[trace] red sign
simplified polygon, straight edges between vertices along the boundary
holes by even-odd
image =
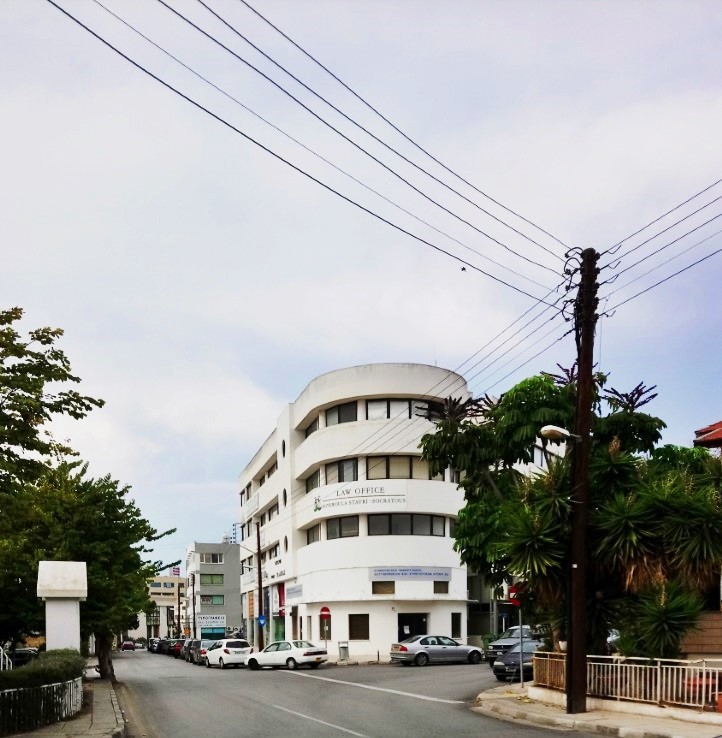
[[[331,617],[331,613],[329,608],[327,606],[323,606],[320,611],[320,618],[323,620],[329,619]]]
[[[518,596],[522,594],[525,586],[521,583],[509,586],[509,600],[511,604],[518,607],[522,604]]]

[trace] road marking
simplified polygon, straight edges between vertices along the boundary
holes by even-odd
[[[295,716],[303,718],[338,730],[360,738],[368,738],[364,734],[358,733],[346,728],[312,717],[283,707],[278,705],[273,705],[273,707],[280,710]]]
[[[420,700],[448,704],[466,704],[461,700],[452,700],[432,697],[390,689],[363,684],[334,679],[307,674],[296,671],[285,671],[284,673],[294,676],[315,679],[348,686],[398,695]]]

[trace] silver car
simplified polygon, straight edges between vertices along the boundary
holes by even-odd
[[[413,636],[391,646],[390,658],[392,662],[397,662],[407,666],[413,663],[418,666],[424,666],[430,663],[455,662],[462,662],[474,664],[480,663],[483,658],[483,653],[480,647],[460,644],[455,640],[446,636],[425,634]]]

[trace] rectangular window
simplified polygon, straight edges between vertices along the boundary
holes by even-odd
[[[149,586],[152,588],[161,588],[161,586],[162,586],[160,582],[150,582]]]
[[[307,545],[312,543],[320,540],[321,534],[321,525],[317,524],[311,528],[307,529]]]
[[[201,595],[200,599],[201,605],[207,605],[224,606],[224,595]]]
[[[368,535],[390,535],[390,516],[387,514],[376,514],[368,516]]]
[[[330,426],[342,423],[357,421],[357,401],[347,403],[341,404],[326,410],[326,425]]]
[[[332,484],[340,482],[358,481],[358,459],[345,459],[326,465],[326,484]]]
[[[424,514],[414,514],[412,522],[413,526],[412,531],[414,535],[423,535],[427,536],[431,535],[431,516]]]
[[[163,582],[163,588],[170,589],[174,588],[175,587],[175,583],[173,582]]]
[[[279,543],[275,543],[269,550],[268,553],[269,559],[274,559],[279,557],[280,552],[280,548]]]
[[[372,594],[382,594],[386,595],[391,594],[395,594],[395,581],[372,581]]]
[[[369,614],[349,614],[349,640],[369,640]]]
[[[367,416],[367,420],[374,420],[387,419],[388,415],[388,405],[387,400],[383,399],[384,400],[368,400],[366,404]]]
[[[359,536],[359,520],[358,516],[347,516],[347,517],[327,519],[326,523],[327,531],[326,538],[330,539]]]
[[[200,553],[200,564],[224,564],[224,553]]]
[[[317,416],[305,430],[305,438],[307,438],[313,433],[318,430],[319,426],[319,419]]]
[[[462,626],[462,613],[458,612],[451,612],[451,638],[462,638],[461,624]]]
[[[409,479],[411,476],[411,458],[407,456],[391,456],[389,459],[389,479]]]
[[[306,480],[306,493],[308,493],[320,486],[320,470],[316,470],[314,473],[309,476]]]
[[[449,522],[449,536],[453,538],[455,538],[456,525],[456,519],[450,517]]]
[[[432,535],[437,536],[445,536],[445,518],[442,516],[432,516]]]
[[[270,478],[277,469],[277,462],[274,462],[268,470],[267,473],[267,477]]]
[[[224,581],[224,574],[214,574],[200,573],[200,584],[203,586],[214,586],[223,585]]]
[[[428,462],[418,457],[412,457],[412,479],[426,480],[430,479],[430,475]]]
[[[389,400],[389,417],[392,419],[398,419],[403,418],[408,419],[410,416],[410,404],[408,400]]]
[[[366,476],[367,480],[383,479],[388,478],[388,472],[387,467],[388,457],[382,456],[375,457],[367,457],[366,464],[367,469]]]
[[[266,512],[263,512],[260,517],[260,526],[262,527],[266,524],[267,516]]]
[[[391,516],[391,531],[392,535],[409,535],[412,533],[411,522],[412,514],[395,514]]]
[[[449,581],[433,581],[433,590],[435,594],[448,594],[449,590]]]

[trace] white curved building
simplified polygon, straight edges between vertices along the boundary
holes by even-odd
[[[436,632],[466,639],[467,573],[453,547],[453,528],[464,498],[448,469],[443,478],[431,479],[418,447],[421,436],[434,428],[422,415],[431,404],[452,396],[466,399],[469,395],[465,380],[456,373],[436,367],[413,364],[373,364],[332,371],[313,380],[283,412],[276,427],[240,475],[240,523],[235,536],[241,547],[241,600],[248,637],[257,642],[259,591],[263,592],[264,643],[283,637],[306,638],[319,643],[327,641],[330,655],[346,656],[336,645],[348,643],[350,659],[388,658],[390,644],[413,633]],[[259,558],[262,582],[259,589],[257,575]]]

